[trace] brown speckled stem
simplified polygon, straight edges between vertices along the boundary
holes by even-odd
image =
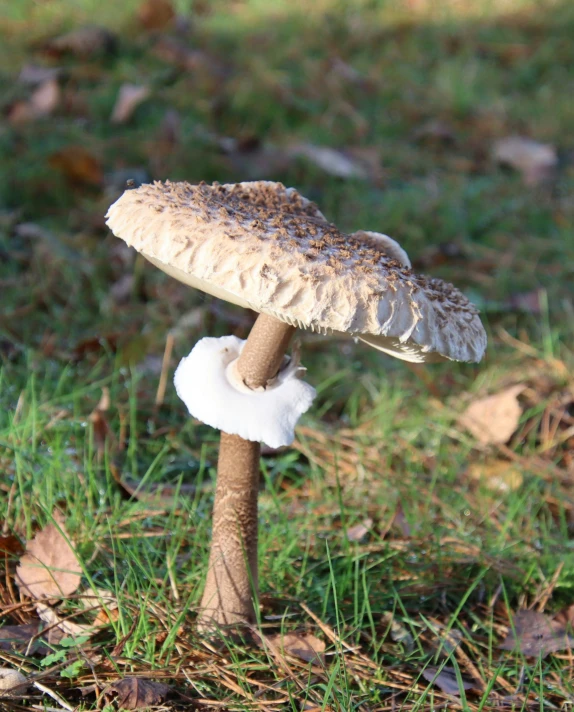
[[[198,623],[199,630],[209,630],[217,626],[255,621],[254,599],[258,590],[257,545],[257,504],[259,481],[260,444],[221,432],[217,481],[213,517],[213,530],[208,572]],[[254,325],[238,362],[238,370],[245,383],[252,389],[264,387],[277,373],[295,328],[272,317],[261,314]]]

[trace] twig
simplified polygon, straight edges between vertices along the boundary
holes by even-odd
[[[65,709],[69,712],[74,712],[75,708],[71,705],[63,698],[57,693],[50,688],[36,681],[32,683],[37,689],[51,697],[53,699]]]

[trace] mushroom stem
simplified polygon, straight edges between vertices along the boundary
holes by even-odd
[[[213,516],[213,530],[208,572],[198,622],[199,630],[207,630],[216,626],[255,621],[254,597],[258,590],[257,545],[257,504],[259,481],[260,443],[245,440],[239,436],[221,432],[217,480]],[[264,387],[276,376],[295,328],[268,315],[260,314],[251,331],[237,364],[238,372],[248,386],[255,390]]]

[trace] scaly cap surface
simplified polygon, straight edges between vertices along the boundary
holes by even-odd
[[[327,221],[313,203],[279,183],[263,181],[224,185],[158,182],[127,191],[109,208],[107,224],[113,232],[163,270],[183,282],[228,301],[273,316],[292,325],[323,333],[340,332],[356,336],[370,345],[407,361],[436,360],[437,356],[460,361],[480,361],[486,345],[486,335],[475,308],[455,287],[441,280],[419,275],[361,236],[371,237],[369,233],[346,235]]]

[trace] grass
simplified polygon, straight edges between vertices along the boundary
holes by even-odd
[[[2,664],[42,676],[43,684],[77,709],[101,708],[107,702],[77,690],[132,674],[171,682],[174,707],[305,710],[560,709],[573,703],[571,652],[534,659],[498,648],[511,625],[511,612],[530,605],[555,613],[573,603],[574,572],[572,474],[573,303],[572,108],[573,13],[568,3],[517,2],[473,4],[472,14],[458,3],[352,3],[324,0],[310,9],[300,3],[220,2],[177,7],[191,14],[191,27],[179,40],[204,54],[203,64],[185,73],[153,51],[156,38],[133,21],[139,3],[46,2],[13,2],[0,20],[4,36],[0,79],[5,111],[1,126],[0,314],[0,514],[8,531],[27,541],[60,509],[82,559],[85,583],[114,593],[119,616],[81,648],[53,644],[58,660],[0,651]],[[481,306],[491,340],[485,364],[411,368],[358,345],[303,336],[303,358],[320,396],[302,423],[293,449],[265,455],[260,505],[261,622],[244,640],[203,640],[192,627],[207,562],[217,433],[187,418],[170,385],[161,405],[156,399],[167,332],[176,335],[170,371],[201,335],[246,334],[252,317],[184,288],[125,251],[104,227],[103,215],[128,177],[234,181],[267,173],[309,196],[344,229],[381,229],[399,239],[419,269],[455,282]],[[456,417],[471,399],[517,382],[524,384],[522,422],[506,447],[483,448],[457,426]],[[517,133],[554,144],[561,154],[557,179],[527,188],[519,174],[503,172],[489,157],[494,140]],[[367,181],[339,179],[302,160],[274,167],[260,147],[309,142],[374,155],[378,168]],[[19,125],[10,121],[10,106],[30,93],[14,80],[24,62],[65,67],[62,102],[51,115]],[[110,56],[49,58],[40,51],[42,40],[89,21],[105,22],[119,33],[118,51]],[[324,659],[311,664],[260,641],[281,630],[310,632],[326,644]],[[37,620],[33,606],[19,598],[12,581],[17,557],[8,559],[0,585],[2,622],[13,625]],[[118,89],[123,82],[147,83],[153,92],[125,126],[108,122]],[[471,477],[472,467],[503,459],[521,478],[504,492]],[[432,680],[446,664],[461,694],[448,696]],[[65,148],[78,163],[78,146],[89,154],[87,176],[57,158]],[[223,153],[212,136],[237,138],[255,149]],[[516,309],[516,297],[541,289],[540,308]],[[369,518],[373,524],[363,540],[350,542],[345,532]],[[166,139],[166,108],[178,112],[174,143]],[[15,709],[39,703],[37,688],[30,700],[1,702]],[[109,389],[110,407],[93,416],[104,388]],[[161,501],[152,487],[169,483],[176,491]],[[443,140],[426,128],[432,120],[447,128]],[[117,482],[120,476],[140,487],[133,497]],[[63,604],[80,621],[77,598]],[[121,296],[118,284],[125,274],[134,275]],[[461,685],[472,677],[479,680],[469,691]]]

